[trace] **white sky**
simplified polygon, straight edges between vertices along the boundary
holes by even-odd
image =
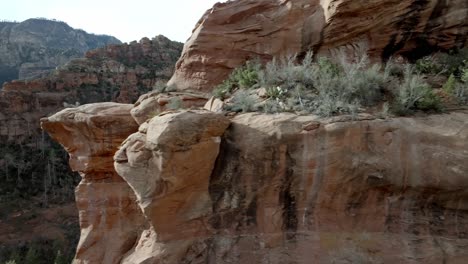
[[[224,2],[224,0],[2,0],[0,7],[0,19],[23,21],[29,18],[42,17],[64,21],[74,28],[80,28],[90,33],[112,35],[124,42],[128,42],[146,37],[150,38],[160,34],[164,35],[170,39],[185,42],[199,18],[217,2]]]

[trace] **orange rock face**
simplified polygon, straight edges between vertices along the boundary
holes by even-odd
[[[463,233],[468,227],[464,207],[468,197],[467,186],[468,112],[421,118],[400,118],[388,120],[371,120],[351,121],[340,118],[333,120],[319,120],[286,114],[269,116],[254,114],[242,115],[233,119],[231,128],[226,132],[216,166],[210,179],[210,194],[213,210],[210,223],[214,230],[211,240],[207,240],[206,247],[217,251],[204,251],[205,256],[215,259],[214,263],[452,263],[462,263],[467,256],[466,246],[468,241]]]
[[[468,165],[468,111],[426,117],[379,119],[369,116],[322,119],[314,116],[248,114],[239,115],[229,121],[222,115],[200,110],[169,112],[155,117],[141,124],[138,132],[131,134],[114,156],[116,170],[120,177],[110,168],[110,156],[119,142],[137,128],[128,116],[129,106],[95,105],[61,112],[44,123],[44,128],[71,152],[71,165],[85,176],[77,191],[81,219],[93,219],[82,222],[82,240],[97,245],[87,249],[81,241],[77,256],[78,263],[105,263],[103,256],[112,246],[113,263],[279,263],[452,263],[462,263],[467,259],[468,203]],[[129,202],[123,213],[115,208],[116,197]],[[103,152],[99,142],[115,142]],[[112,178],[100,180],[95,176],[112,172]],[[126,225],[111,225],[122,220]],[[94,221],[91,229],[87,221]]]
[[[206,221],[212,213],[211,203],[209,195],[209,179],[219,152],[222,135],[230,123],[228,119],[221,114],[217,114],[206,111],[186,111],[178,113],[168,113],[154,118],[141,126],[139,132],[132,135],[127,139],[115,156],[115,169],[128,183],[133,189],[150,228],[147,232],[155,234],[149,241],[146,235],[143,235],[134,250],[123,259],[122,263],[178,263],[186,257],[188,246],[198,242],[200,237],[206,237],[211,235],[211,230]],[[153,249],[148,253],[148,247]]]
[[[181,90],[193,90],[210,91],[227,77],[232,70],[250,59],[270,60],[274,57],[297,54],[301,55],[310,50],[317,54],[332,55],[343,53],[350,55],[357,55],[367,50],[374,60],[387,59],[392,55],[399,54],[414,58],[425,55],[440,49],[444,50],[466,46],[468,30],[468,7],[465,0],[441,1],[436,0],[416,1],[375,0],[371,1],[358,0],[316,0],[312,1],[300,0],[244,0],[217,4],[205,13],[196,26],[191,37],[186,43],[181,57],[176,66],[176,70],[169,83]]]
[[[116,263],[121,259],[123,254],[132,248],[138,237],[145,222],[142,214],[135,200],[135,195],[128,185],[115,171],[113,167],[113,155],[118,147],[127,136],[137,130],[138,126],[130,115],[131,105],[125,105],[113,103],[103,103],[86,105],[76,108],[64,110],[48,118],[44,118],[41,123],[43,129],[47,131],[53,139],[61,143],[70,154],[70,167],[81,174],[82,179],[75,192],[80,224],[81,234],[74,263]]]

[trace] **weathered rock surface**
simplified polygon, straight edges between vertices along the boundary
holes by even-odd
[[[89,34],[81,30],[72,28],[65,23],[60,21],[41,19],[29,19],[20,23],[16,22],[0,22],[0,87],[4,82],[16,79],[26,79],[37,78],[48,74],[58,66],[64,64],[73,58],[78,58],[83,56],[86,51],[104,46],[110,44],[121,44],[119,40],[111,36]]]
[[[138,124],[141,124],[155,116],[167,110],[175,110],[180,108],[187,109],[192,108],[203,107],[208,99],[205,95],[201,94],[191,93],[177,92],[173,92],[161,93],[157,91],[155,91],[142,95],[135,104],[133,109],[131,111],[132,116],[136,120]]]
[[[445,50],[468,45],[468,4],[465,0],[442,1],[437,0],[415,1],[376,0],[370,1],[358,0],[313,0],[238,0],[217,4],[211,9],[207,11],[197,24],[190,39],[185,44],[183,53],[176,66],[176,71],[169,83],[181,90],[194,90],[211,91],[213,87],[223,81],[233,69],[250,59],[270,60],[276,56],[303,54],[311,49],[317,54],[334,55],[340,52],[350,55],[355,55],[367,50],[374,60],[386,59],[395,54],[399,54],[414,58],[425,55],[440,49]]]
[[[123,252],[130,250],[136,242],[144,223],[144,218],[136,202],[134,193],[126,182],[115,171],[113,167],[113,156],[116,150],[126,137],[137,130],[138,126],[129,113],[132,105],[127,104],[107,103],[101,103],[66,109],[48,118],[42,119],[41,125],[52,137],[63,145],[70,155],[70,167],[81,174],[82,179],[75,192],[80,221],[81,236],[78,246],[74,263],[117,263],[122,257]]]
[[[144,216],[144,226],[137,243],[118,250],[120,263],[311,263],[446,263],[463,263],[468,256],[468,214],[466,209],[468,202],[468,111],[462,111],[441,115],[408,118],[378,119],[365,115],[355,120],[344,117],[321,119],[314,116],[247,114],[236,116],[229,122],[223,115],[200,111],[169,112],[155,117],[141,125],[138,132],[129,136],[114,157],[116,170],[130,187],[119,194],[133,205],[137,205]],[[111,149],[106,154],[105,162],[93,162],[92,151],[78,152],[66,142],[71,141],[86,146],[117,138],[93,131],[109,118],[84,118],[65,119],[65,111],[46,122],[45,128],[71,152],[73,166],[83,171],[90,167],[74,160],[90,161],[94,168],[109,168]],[[80,215],[86,216],[88,211],[98,214],[91,203],[83,204]],[[74,123],[91,123],[78,120],[96,120],[89,130],[81,129]],[[97,262],[93,255],[81,255],[80,261]],[[134,127],[121,132],[115,142],[121,141]],[[113,236],[113,243],[124,243],[128,237],[122,237]],[[107,237],[93,236],[96,243],[102,243]],[[102,231],[84,229],[83,236]],[[118,194],[101,191],[102,199],[108,194],[112,198]],[[49,123],[61,128],[66,123],[67,130],[52,129]],[[88,143],[87,135],[102,135]],[[92,189],[96,181],[90,181],[87,187]],[[104,226],[99,221],[99,216],[94,226]],[[108,183],[100,182],[104,190]],[[117,129],[119,121],[111,127]],[[103,243],[102,250],[108,252]]]
[[[226,134],[215,169],[210,179],[210,191],[213,213],[210,223],[215,231],[205,247],[211,249],[201,253],[215,263],[311,263],[375,263],[462,263],[467,257],[468,240],[464,233],[468,227],[467,214],[465,208],[467,202],[468,112],[418,118],[401,118],[386,120],[347,121],[340,118],[324,121],[286,114],[274,116],[251,114],[236,117]]]
[[[185,256],[187,248],[201,237],[209,236],[211,232],[206,222],[208,216],[212,215],[212,209],[209,194],[209,179],[219,152],[222,135],[230,123],[228,119],[221,114],[217,114],[206,111],[187,111],[179,113],[168,113],[154,118],[140,127],[140,131],[130,136],[115,155],[115,169],[125,179],[135,192],[140,206],[151,228],[146,232],[155,234],[149,242],[147,236],[142,236],[134,250],[123,259],[122,263],[179,263]],[[148,247],[154,249],[147,252]]]

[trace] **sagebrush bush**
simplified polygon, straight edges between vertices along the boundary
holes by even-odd
[[[263,111],[266,113],[271,113],[269,114],[283,112],[283,108],[279,102],[278,100],[268,99],[270,100],[265,101],[262,107]]]
[[[247,113],[245,112],[253,112],[257,110],[256,106],[255,108],[256,101],[249,93],[248,91],[238,91],[234,96],[232,99],[232,103],[230,106],[230,111]]]
[[[423,79],[419,74],[415,74],[413,69],[414,68],[408,65],[406,69],[403,81],[399,86],[396,92],[394,101],[393,106],[393,112],[398,115],[406,115],[411,113],[416,110],[431,111],[429,110],[437,111],[441,111],[441,103],[439,97],[437,97],[427,83],[425,83]]]
[[[296,63],[296,56],[289,56],[279,60],[275,59],[268,63],[266,65],[259,73],[259,84],[263,87],[279,87],[287,90],[294,89],[298,84],[311,88],[313,85],[313,68],[311,67],[313,62],[313,56],[311,52],[306,54],[306,55],[301,64]]]
[[[346,59],[342,58],[337,63],[324,59],[320,59],[314,71],[314,79],[315,97],[309,105],[309,111],[322,116],[329,116],[337,114],[356,114],[362,106],[371,106],[377,104],[382,98],[387,78],[381,71],[379,64],[369,65],[368,59],[364,56],[354,63],[350,63]]]
[[[450,65],[446,67],[440,61],[451,61],[441,55],[423,58],[413,65],[398,63],[391,59],[384,65],[378,64],[372,64],[366,55],[360,57],[351,62],[346,56],[331,59],[323,57],[313,60],[313,56],[310,51],[301,59],[291,56],[280,59],[275,58],[264,66],[250,62],[234,71],[227,80],[217,87],[214,92],[215,96],[223,98],[234,94],[234,98],[228,104],[229,110],[246,112],[258,110],[256,104],[263,112],[272,113],[290,111],[313,113],[324,117],[343,114],[355,115],[366,109],[383,109],[381,114],[387,116],[391,112],[398,115],[406,115],[416,111],[440,111],[442,107],[441,99],[425,81],[425,73],[437,74],[449,72],[448,67],[453,72],[448,79],[444,89],[465,104],[467,100],[468,68],[465,61],[461,65],[459,59],[453,59],[450,63],[458,67],[455,72]],[[237,91],[263,87],[267,98],[263,103],[256,102],[257,98],[244,91]]]
[[[465,83],[458,83],[456,84],[452,94],[458,101],[460,103],[465,105],[468,104],[468,82],[463,82]]]

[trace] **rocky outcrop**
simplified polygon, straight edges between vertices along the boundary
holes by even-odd
[[[212,214],[212,209],[209,194],[209,179],[219,152],[221,136],[230,123],[228,119],[222,115],[203,111],[187,111],[189,112],[163,114],[140,126],[140,131],[130,136],[115,155],[115,169],[127,182],[135,192],[141,209],[150,227],[141,237],[136,247],[123,258],[122,263],[178,263],[185,258],[190,246],[198,243],[211,233],[210,228],[206,221],[208,216]],[[152,234],[149,240],[147,234]]]
[[[129,136],[115,156],[115,169],[132,191],[119,194],[137,204],[145,222],[136,244],[119,251],[121,263],[310,263],[312,258],[318,263],[461,263],[467,258],[468,240],[465,235],[468,229],[467,200],[468,112],[462,111],[441,115],[408,118],[378,119],[367,115],[351,118],[346,116],[323,119],[313,116],[299,116],[292,114],[265,115],[256,113],[239,115],[229,121],[220,114],[194,110],[163,113],[140,125],[139,131]],[[108,137],[101,129],[111,122],[113,132],[120,124],[99,116],[98,112],[87,111],[86,119],[76,114],[83,110],[68,110],[46,120],[44,127],[71,152],[71,166],[84,170],[87,162],[100,171],[101,167],[111,171],[109,156],[116,146],[107,149],[103,162],[94,162],[95,155],[91,151],[80,152],[76,146],[93,146],[100,142],[118,142],[124,139],[123,129]],[[92,203],[87,203],[88,209],[82,204],[82,217],[87,211],[96,212]],[[103,263],[89,255],[76,260]],[[94,237],[93,230],[84,229],[82,235]],[[99,135],[100,140],[90,139],[88,135]],[[117,195],[102,191],[102,197]],[[100,180],[104,190],[109,183]],[[131,123],[126,113],[124,124]],[[109,252],[104,244],[100,251]],[[51,127],[67,127],[63,131]],[[124,131],[130,134],[136,127]],[[92,188],[94,181],[90,181],[88,188]],[[94,226],[105,226],[97,221]]]
[[[127,105],[112,103],[102,103],[100,104],[92,104],[70,109],[66,109],[48,118],[42,120],[42,126],[52,137],[63,145],[70,155],[70,165],[73,170],[79,172],[82,179],[75,192],[80,221],[81,235],[76,254],[74,263],[117,263],[122,257],[122,253],[131,249],[144,225],[144,218],[136,202],[134,193],[126,182],[115,171],[113,167],[113,155],[119,146],[129,134],[137,131],[138,126],[129,113],[132,105]]]
[[[149,93],[142,95],[134,105],[134,108],[130,111],[133,117],[140,125],[155,116],[167,110],[175,110],[181,108],[185,109],[201,107],[205,105],[208,99],[208,98],[201,94],[192,93],[174,92],[161,93],[157,91],[154,91]]]
[[[66,159],[67,155],[40,130],[39,123],[40,118],[50,115],[66,107],[74,107],[80,104],[97,102],[114,101],[126,103],[134,103],[140,95],[152,89],[154,84],[159,81],[164,82],[170,77],[174,64],[182,49],[181,43],[171,41],[163,36],[158,36],[150,40],[146,38],[129,44],[113,45],[87,53],[86,58],[76,59],[61,67],[46,78],[24,81],[16,81],[5,84],[0,94],[0,216],[23,215],[22,219],[31,215],[38,217],[32,221],[26,219],[28,227],[5,229],[9,230],[7,236],[0,236],[0,262],[8,261],[4,258],[2,246],[11,244],[13,248],[31,242],[30,238],[52,237],[48,234],[60,234],[56,232],[37,232],[33,236],[29,229],[44,230],[48,224],[48,229],[61,230],[77,235],[78,217],[72,218],[73,228],[56,217],[57,223],[41,217],[48,207],[59,207],[64,203],[73,203],[73,189],[80,178],[69,170]],[[18,226],[18,217],[7,217],[2,226]],[[67,239],[73,248],[75,239]],[[15,201],[15,206],[10,205],[10,201]],[[63,249],[53,248],[59,250],[63,253]],[[23,202],[27,206],[20,206]],[[31,211],[38,212],[33,215]],[[61,235],[54,238],[65,237]]]
[[[104,46],[110,44],[121,44],[119,40],[110,36],[89,34],[82,30],[72,28],[65,23],[60,21],[41,19],[29,19],[20,23],[16,22],[0,22],[0,85],[7,81],[18,79],[26,79],[37,78],[48,74],[58,66],[64,64],[73,58],[78,58],[83,56],[86,51]]]
[[[416,58],[438,50],[445,50],[466,46],[468,31],[468,4],[465,0],[443,1],[435,0],[419,1],[407,0],[403,1],[387,0],[364,1],[346,0],[307,1],[303,0],[240,0],[215,4],[213,8],[207,11],[196,25],[192,35],[185,45],[183,53],[176,66],[176,71],[169,83],[181,90],[199,90],[208,92],[225,79],[233,69],[243,64],[246,60],[255,59],[267,61],[275,57],[297,54],[301,56],[309,50],[321,55],[334,55],[342,53],[352,56],[367,51],[374,60],[387,59],[392,55],[399,54],[412,58]]]

